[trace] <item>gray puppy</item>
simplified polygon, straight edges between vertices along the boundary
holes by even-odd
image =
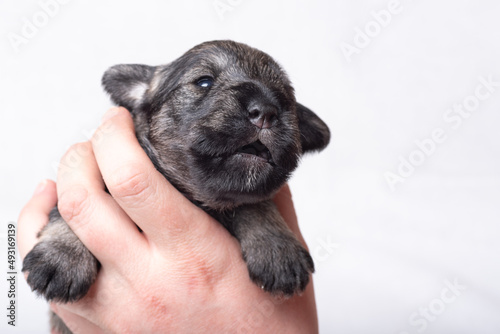
[[[126,107],[133,115],[138,140],[158,170],[186,197],[222,223],[240,243],[243,258],[247,263],[250,279],[270,293],[289,296],[304,290],[314,269],[312,258],[288,228],[271,199],[297,166],[301,153],[322,150],[330,140],[329,128],[311,110],[296,102],[293,89],[285,72],[269,55],[243,44],[230,41],[213,41],[198,45],[170,64],[155,67],[143,65],[115,65],[103,75],[103,86],[116,104]],[[73,233],[55,208],[50,215],[50,222],[40,233],[40,241],[25,258],[23,271],[28,272],[27,280],[32,289],[47,299],[62,302],[76,301],[85,295],[96,277],[100,264]]]

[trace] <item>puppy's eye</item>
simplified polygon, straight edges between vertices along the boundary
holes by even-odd
[[[208,76],[205,76],[200,78],[196,81],[196,85],[197,85],[203,88],[211,88],[209,87],[213,86],[214,80],[212,77]]]

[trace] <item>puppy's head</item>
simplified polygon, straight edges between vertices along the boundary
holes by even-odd
[[[155,67],[143,65],[115,65],[104,74],[103,84],[113,101],[131,111],[135,121],[137,137],[159,171],[172,183],[189,198],[213,209],[224,209],[269,198],[285,182],[297,165],[300,155],[305,152],[323,149],[329,142],[330,134],[327,126],[310,110],[295,101],[294,92],[287,75],[270,56],[246,45],[230,41],[213,41],[198,45],[170,64]]]

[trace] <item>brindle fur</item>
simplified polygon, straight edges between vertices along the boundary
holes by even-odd
[[[270,56],[246,45],[230,41],[212,41],[198,45],[170,64],[155,67],[144,65],[115,65],[103,75],[103,86],[116,104],[126,107],[133,115],[138,140],[158,170],[181,192],[194,203],[219,220],[240,243],[243,257],[247,264],[250,278],[263,289],[273,294],[290,296],[304,290],[314,269],[313,259],[287,227],[271,199],[297,166],[300,156],[305,152],[322,150],[330,140],[329,128],[310,110],[296,102],[293,89],[287,75]],[[76,301],[85,295],[97,275],[99,263],[72,232],[55,209],[51,215],[50,223],[42,230],[40,241],[25,258],[23,271],[28,272],[28,282],[32,289],[49,300],[64,302]],[[239,148],[257,140],[264,144],[272,155],[272,163],[255,165],[236,159],[234,154]],[[271,128],[261,129],[249,121],[249,109],[255,106],[271,106],[277,110],[277,119]],[[214,78],[213,87],[203,88],[196,84],[200,78],[207,76]],[[55,316],[51,324],[62,331],[71,332]]]

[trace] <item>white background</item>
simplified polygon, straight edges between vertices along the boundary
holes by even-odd
[[[500,130],[500,87],[496,87],[458,127],[442,118],[451,107],[472,99],[482,77],[500,81],[500,2],[491,0],[459,1],[401,0],[389,23],[380,28],[372,13],[387,9],[390,1],[309,1],[219,0],[230,8],[220,13],[212,0],[186,1],[89,2],[74,0],[59,6],[57,13],[16,51],[8,36],[21,35],[25,19],[31,22],[43,10],[37,1],[0,0],[1,187],[0,212],[2,251],[5,255],[6,223],[14,220],[40,180],[55,177],[54,165],[71,143],[85,140],[110,104],[99,83],[105,68],[118,63],[166,64],[203,40],[233,39],[261,49],[276,58],[288,72],[296,89],[298,99],[327,121],[333,135],[331,144],[322,154],[305,157],[291,182],[301,227],[316,260],[317,271],[314,277],[321,333],[372,334],[385,333],[500,334]],[[14,331],[6,326],[5,311],[1,311],[1,332],[48,333],[46,304],[32,295],[20,275],[18,328]],[[418,157],[416,141],[426,140],[438,127],[444,131],[446,138],[392,192],[384,176],[388,172],[397,173],[400,158]],[[340,48],[343,42],[353,45],[358,29],[372,28],[370,43],[347,60]],[[449,304],[440,300],[447,281],[466,287]],[[5,278],[1,278],[1,310],[6,302]],[[430,321],[419,315],[431,306]]]

